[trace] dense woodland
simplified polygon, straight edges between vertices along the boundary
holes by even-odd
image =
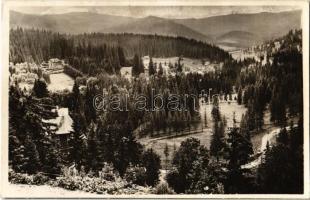
[[[213,61],[219,62],[230,58],[228,53],[215,46],[205,43],[180,37],[172,37],[155,35],[123,34],[105,34],[97,33],[77,35],[70,35],[55,33],[43,30],[33,30],[17,28],[10,31],[10,61],[14,63],[22,62],[26,61],[40,63],[51,58],[57,58],[67,60],[69,64],[73,66],[77,69],[88,75],[94,75],[101,72],[118,73],[121,67],[131,65],[133,61],[132,60],[135,54],[142,56],[149,55],[155,57],[162,57],[181,56],[193,58],[207,58]]]
[[[253,62],[251,67],[246,67],[242,70],[237,82],[239,86],[240,101],[238,102],[247,105],[248,109],[248,117],[251,122],[251,130],[255,129],[260,129],[262,125],[264,111],[268,107],[271,113],[271,121],[281,126],[286,126],[288,117],[297,116],[301,116],[303,112],[303,90],[302,55],[297,46],[301,47],[301,31],[296,31],[294,34],[291,30],[283,39],[285,42],[276,53],[267,55],[269,57],[273,57],[273,63],[268,62],[266,65],[262,66],[258,63]],[[245,91],[242,96],[241,91]]]
[[[210,149],[202,145],[198,139],[191,138],[182,142],[180,147],[173,150],[166,149],[164,154],[173,156],[166,178],[168,185],[156,193],[224,193],[228,194],[243,193],[303,193],[303,132],[302,53],[297,49],[297,45],[301,45],[301,31],[292,31],[283,38],[285,42],[277,53],[268,55],[273,58],[273,62],[264,66],[260,63],[250,59],[242,62],[233,61],[226,52],[210,45],[182,38],[172,38],[160,36],[146,36],[130,34],[87,34],[75,36],[63,35],[46,31],[11,29],[10,42],[10,62],[32,61],[39,62],[52,57],[66,59],[76,69],[74,89],[69,93],[50,93],[44,81],[40,80],[36,81],[31,95],[26,94],[16,86],[11,86],[9,96],[9,154],[10,168],[19,173],[37,174],[41,172],[51,179],[62,176],[64,168],[74,163],[78,171],[90,177],[98,177],[106,169],[133,184],[156,187],[159,181],[159,169],[163,168],[161,159],[153,149],[145,149],[136,139],[147,134],[152,137],[158,134],[174,134],[193,127],[202,117],[195,110],[194,100],[182,102],[181,106],[187,108],[187,111],[171,111],[167,109],[155,112],[135,111],[133,104],[135,95],[145,95],[147,99],[147,108],[152,109],[151,99],[152,89],[166,97],[172,94],[198,94],[203,90],[213,89],[212,93],[232,94],[233,85],[238,87],[238,103],[246,105],[248,111],[242,118],[240,126],[235,125],[226,133],[227,124],[225,117],[221,113],[218,100],[214,98],[211,116],[214,123],[212,130],[213,134]],[[141,55],[150,55],[155,56],[185,56],[197,58],[204,58],[225,63],[221,72],[212,72],[202,75],[195,73],[183,74],[180,62],[176,68],[180,70],[175,77],[164,75],[151,69],[148,80],[141,72]],[[263,128],[263,116],[268,109],[271,114],[270,122],[282,128],[275,145],[266,147],[261,164],[257,167],[248,169],[241,167],[254,159],[251,138]],[[73,131],[70,135],[66,148],[56,140],[54,130],[41,120],[55,117],[51,111],[56,105],[68,107],[73,121]],[[101,111],[95,110],[92,103],[94,95],[106,89],[108,95],[118,95],[121,100],[121,107],[128,107],[128,110],[116,111]],[[120,67],[132,62],[135,78],[132,83],[116,74]],[[124,98],[129,95],[129,105],[125,105]],[[84,92],[79,89],[81,85],[86,85]],[[148,69],[154,67],[151,60]],[[297,119],[298,123],[293,124],[293,119]],[[63,185],[70,184],[64,181]]]

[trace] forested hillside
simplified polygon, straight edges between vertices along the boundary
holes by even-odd
[[[75,35],[61,34],[43,30],[24,29],[18,28],[10,30],[10,61],[14,63],[26,61],[40,63],[51,58],[55,58],[65,59],[73,66],[85,73],[89,74],[93,74],[104,71],[111,73],[118,72],[121,66],[127,65],[126,60],[130,60],[135,54],[142,56],[147,55],[159,57],[180,56],[195,58],[204,58],[218,62],[230,59],[229,54],[215,46],[205,43],[180,37],[173,37],[153,35],[127,34],[106,34],[98,33]]]
[[[30,61],[40,63],[54,57],[66,60],[74,67],[84,73],[74,79],[72,91],[55,93],[48,90],[47,84],[44,80],[36,79],[29,93],[19,87],[18,82],[11,82],[9,94],[9,151],[10,181],[14,183],[43,184],[51,184],[68,189],[114,194],[121,190],[137,190],[137,185],[150,188],[157,194],[177,193],[184,194],[238,194],[242,193],[251,194],[262,193],[299,194],[303,192],[303,92],[302,63],[302,30],[293,30],[276,41],[281,41],[279,48],[273,51],[261,50],[266,52],[267,63],[253,59],[235,61],[225,52],[214,46],[193,40],[153,35],[123,34],[103,34],[99,33],[76,35],[69,35],[37,30],[13,29],[10,36],[10,62]],[[141,55],[158,56],[174,56],[200,58],[223,63],[221,69],[201,74],[194,72],[184,73],[179,57],[177,64],[175,76],[165,75],[162,70],[154,71],[154,64],[150,56],[148,67],[150,74],[142,76]],[[56,106],[67,108],[72,120],[72,128],[65,138],[60,139],[47,121],[54,118],[56,113],[52,111]],[[173,139],[173,148],[167,144],[162,157],[156,151],[161,147],[149,148],[140,141],[144,138],[148,143],[161,139]],[[118,98],[117,109],[98,109],[94,103],[98,94],[102,94],[103,90],[107,98],[106,105],[114,105],[113,96]],[[262,152],[254,152],[253,137],[269,136],[274,132],[274,137],[261,144]],[[132,65],[133,76],[129,79],[113,75],[123,66]],[[223,113],[233,106],[245,109],[238,120],[234,111],[229,118]],[[172,110],[170,98],[178,93],[179,102]],[[143,96],[143,109],[137,109],[138,96]],[[154,101],[154,95],[162,95],[162,101]],[[233,101],[232,96],[234,85],[238,93]],[[197,109],[205,105],[204,117]],[[200,129],[203,136],[199,139],[195,136]],[[70,174],[70,167],[75,169],[76,175]],[[210,142],[209,146],[203,144],[202,140]],[[264,123],[268,123],[271,130],[267,129]],[[271,114],[268,119],[265,114]],[[34,177],[27,179],[29,175]],[[191,98],[186,98],[190,94]]]
[[[301,40],[302,36],[300,31],[291,31],[280,39],[284,41],[279,50],[273,53],[269,52],[267,56],[269,60],[266,65],[262,66],[258,63],[253,63],[249,66],[243,68],[238,79],[238,82],[240,86],[239,91],[245,90],[244,91],[242,102],[248,106],[249,116],[252,126],[260,129],[262,126],[263,114],[268,104],[271,114],[271,121],[282,126],[287,125],[287,119],[292,116],[302,116],[303,110],[303,97],[302,63]],[[272,40],[269,44],[273,44]]]

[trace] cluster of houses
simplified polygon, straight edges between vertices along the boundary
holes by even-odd
[[[197,60],[193,59],[181,58],[181,63],[183,66],[183,72],[186,74],[194,72],[196,73],[203,74],[205,73],[218,71],[222,69],[223,65],[223,63],[214,63],[214,62]],[[176,75],[176,71],[175,64],[178,61],[179,57],[174,57],[172,58],[153,58],[153,63],[156,68],[157,73],[159,70],[159,65],[161,65],[163,69],[163,72],[164,76],[174,76]],[[132,76],[132,68],[131,66],[129,67],[121,67],[120,72],[121,76],[129,80],[131,80]],[[144,72],[147,76],[148,74],[150,58],[149,56],[143,56],[142,59],[144,67]]]
[[[22,82],[30,84],[33,84],[36,78],[37,80],[38,76],[38,67],[36,64],[32,63],[19,63],[15,65],[12,63],[11,62],[9,66],[10,72],[10,79],[14,82],[18,82],[18,83]]]
[[[205,61],[203,65],[198,65],[194,67],[189,67],[185,66],[185,74],[193,72],[195,72],[199,74],[204,74],[206,73],[220,71],[222,68],[224,63],[223,62],[219,63],[213,63],[209,61]]]
[[[60,73],[64,71],[64,66],[67,65],[64,61],[65,60],[62,60],[57,58],[53,58],[51,59],[47,62],[42,62],[41,65],[40,64],[42,70],[47,74],[51,74]]]
[[[241,61],[247,58],[253,58],[258,62],[262,62],[263,65],[267,63],[267,54],[272,55],[279,51],[279,50],[284,43],[285,43],[285,39],[280,39],[268,42],[267,42],[263,44],[250,47],[251,48],[245,49],[237,50],[229,52],[232,56],[233,58],[237,60],[241,60]],[[289,44],[289,47],[293,47],[292,46],[296,47],[299,52],[303,51],[302,50],[302,47],[298,44]],[[273,61],[272,56],[269,57],[269,62],[272,63]],[[301,35],[298,35],[299,39],[301,39]],[[295,32],[295,30],[293,30],[293,35]]]
[[[56,58],[52,58],[54,59],[51,59],[47,62],[43,62],[39,65],[35,63],[23,62],[25,63],[19,63],[13,64],[11,61],[9,65],[10,77],[10,84],[11,84],[15,85],[17,82],[22,89],[28,90],[32,88],[34,83],[36,79],[55,73],[59,73],[63,72],[65,64],[66,63],[62,60]]]

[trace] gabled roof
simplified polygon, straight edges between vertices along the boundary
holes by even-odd
[[[56,119],[43,120],[43,122],[48,123],[54,124],[57,126],[57,130],[56,130],[55,134],[59,135],[68,134],[73,131],[72,124],[73,126],[73,121],[69,114],[68,108],[57,108],[58,117],[54,118]]]

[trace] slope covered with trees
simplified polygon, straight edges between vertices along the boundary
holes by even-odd
[[[276,124],[284,127],[287,123],[288,117],[303,116],[303,89],[302,56],[301,30],[294,30],[296,31],[291,31],[285,36],[280,39],[283,43],[278,51],[272,53],[271,50],[267,55],[268,63],[262,66],[259,62],[252,62],[251,66],[243,68],[237,82],[241,89],[244,89],[243,98],[239,100],[248,107],[248,112],[247,116],[250,126],[250,130],[258,130],[262,128],[263,122],[263,116],[266,109],[269,108],[271,115],[270,121]]]
[[[10,61],[14,63],[26,61],[40,63],[51,58],[57,58],[67,60],[69,64],[86,74],[93,75],[104,71],[110,73],[118,73],[121,67],[131,64],[131,60],[136,53],[141,56],[148,55],[156,57],[160,57],[183,56],[193,58],[205,58],[210,60],[219,62],[230,58],[228,53],[215,46],[206,43],[188,39],[181,37],[173,37],[153,35],[127,34],[107,34],[97,33],[74,35],[61,34],[43,30],[25,29],[18,28],[10,30]]]
[[[53,56],[65,59],[75,67],[90,76],[76,77],[72,91],[68,93],[50,93],[43,80],[36,80],[31,95],[27,95],[16,86],[10,86],[9,119],[9,157],[10,167],[16,172],[32,174],[43,172],[53,178],[64,172],[60,171],[73,163],[80,174],[115,181],[117,176],[131,184],[155,187],[159,181],[161,165],[161,158],[156,154],[154,149],[146,149],[136,139],[140,136],[159,137],[163,133],[174,137],[186,129],[191,130],[191,126],[201,119],[197,111],[199,92],[212,90],[212,94],[220,93],[231,94],[233,86],[237,83],[238,93],[238,103],[246,105],[247,110],[238,127],[234,114],[233,126],[226,130],[226,118],[221,114],[219,102],[214,98],[212,110],[212,133],[210,149],[202,145],[198,139],[190,138],[181,142],[180,147],[173,150],[172,162],[168,163],[169,148],[165,148],[167,183],[177,193],[224,193],[228,194],[243,193],[302,193],[303,183],[303,98],[301,35],[301,31],[292,31],[283,38],[283,43],[279,50],[268,54],[269,59],[266,65],[250,59],[241,62],[233,61],[223,52],[206,44],[181,38],[124,34],[117,35],[91,34],[72,36],[53,33],[45,31],[13,29],[13,35],[10,59],[17,61],[31,61],[40,62]],[[139,74],[144,71],[140,55],[160,56],[163,51],[171,55],[199,56],[224,62],[222,69],[202,75],[197,73],[182,73],[182,64],[176,63],[176,76],[164,76],[161,70],[156,71],[152,58],[149,63],[149,77]],[[261,163],[250,169],[243,167],[255,159],[251,137],[263,128],[263,116],[268,108],[271,114],[270,122],[281,130],[274,145],[267,145],[265,152],[261,152]],[[64,148],[53,138],[55,134],[43,120],[56,117],[51,110],[57,105],[69,108],[69,113],[73,120],[73,129],[67,141],[68,148]],[[120,109],[99,110],[94,107],[93,101],[96,94],[102,94],[102,90],[106,92],[107,97],[117,96]],[[130,81],[120,76],[110,75],[105,72],[116,73],[120,67],[131,62],[134,64],[133,71],[134,78]],[[168,99],[172,94],[178,94],[181,100],[178,106],[182,110],[169,110]],[[136,110],[135,97],[140,95],[145,98],[144,110]],[[162,102],[153,102],[155,94],[163,95]],[[59,184],[70,187],[75,184],[73,180]],[[196,97],[183,100],[188,93]],[[154,109],[162,103],[162,110]],[[132,40],[133,44],[125,45]],[[114,102],[108,99],[107,104]],[[288,121],[292,122],[288,128]],[[38,42],[34,42],[36,36]]]

